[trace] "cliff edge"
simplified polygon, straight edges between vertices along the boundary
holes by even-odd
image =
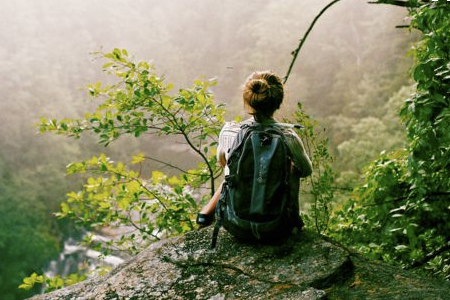
[[[259,245],[243,243],[236,240],[225,231],[221,229],[217,249],[210,250],[212,228],[205,228],[182,236],[161,241],[154,244],[129,261],[119,266],[105,276],[93,279],[47,294],[35,296],[32,300],[77,299],[96,299],[100,300],[125,299],[287,299],[307,300],[328,299],[428,299],[450,299],[450,283],[427,278],[381,263],[368,260],[310,231],[304,231],[289,238],[285,243],[277,245]]]

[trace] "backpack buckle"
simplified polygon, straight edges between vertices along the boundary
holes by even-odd
[[[270,137],[266,135],[262,135],[260,142],[261,147],[262,146],[266,146],[270,144],[271,142],[271,137]]]
[[[234,187],[235,185],[236,179],[235,175],[226,175],[225,177],[224,188],[226,184],[227,186],[231,187]]]

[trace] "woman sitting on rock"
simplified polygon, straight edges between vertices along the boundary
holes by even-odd
[[[270,71],[255,72],[248,77],[245,83],[243,92],[244,110],[253,117],[240,123],[232,122],[226,122],[219,135],[219,142],[217,152],[217,157],[220,164],[224,169],[225,178],[230,173],[227,162],[231,155],[230,150],[239,132],[244,124],[250,125],[254,123],[279,125],[285,138],[284,139],[290,154],[292,163],[291,167],[290,186],[294,200],[293,204],[296,211],[294,219],[290,221],[298,227],[302,227],[302,222],[299,215],[298,196],[300,177],[305,177],[311,174],[312,170],[312,165],[310,159],[306,153],[302,142],[290,125],[277,123],[274,118],[275,111],[279,109],[284,97],[284,91],[282,82],[279,76]],[[214,219],[214,213],[223,187],[223,183],[218,189],[209,202],[200,212],[197,217],[197,224],[204,226],[210,225]]]

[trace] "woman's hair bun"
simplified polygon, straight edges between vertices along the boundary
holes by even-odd
[[[283,100],[284,93],[283,89],[283,85],[278,75],[271,71],[259,71],[252,73],[247,79],[243,91],[243,98],[245,105],[252,109],[248,112],[253,115],[258,122],[272,117],[274,112],[279,108]]]
[[[252,92],[256,94],[261,94],[266,92],[269,87],[269,86],[268,82],[264,79],[254,79],[249,82],[249,87]]]

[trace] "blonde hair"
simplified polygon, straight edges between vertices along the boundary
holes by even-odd
[[[243,95],[244,104],[251,109],[250,113],[255,117],[256,121],[260,122],[265,120],[271,118],[276,110],[279,109],[284,97],[284,91],[282,82],[280,77],[273,72],[274,71],[258,71],[253,73],[248,77],[244,86]]]

